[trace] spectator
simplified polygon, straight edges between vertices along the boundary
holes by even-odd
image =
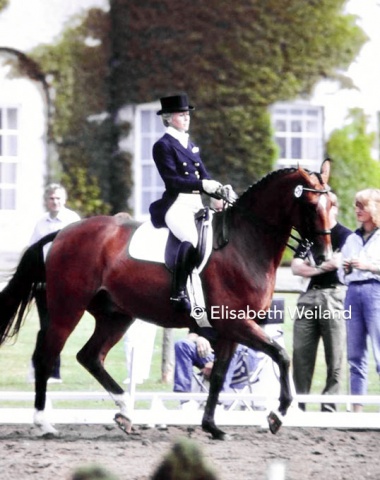
[[[122,382],[125,384],[129,384],[132,376],[132,350],[133,352],[133,371],[134,379],[137,384],[141,384],[145,380],[149,378],[150,370],[154,347],[157,326],[141,320],[137,319],[128,330],[124,337],[124,347],[128,374],[126,379]]]
[[[203,371],[205,379],[209,379],[215,358],[211,344],[208,340],[192,331],[190,331],[187,337],[176,342],[175,345],[175,359],[174,382],[173,390],[176,392],[191,392],[193,384],[193,366]],[[231,381],[235,371],[239,350],[246,347],[239,345],[232,359],[225,378],[222,392],[230,392],[234,390],[231,387]],[[262,357],[262,354],[249,349],[250,354],[249,357],[250,370],[253,371]],[[199,406],[198,402],[191,400],[182,403],[182,409],[197,409]]]
[[[352,395],[363,395],[367,393],[368,383],[368,349],[367,340],[370,339],[375,360],[377,373],[380,375],[380,240],[380,189],[370,189],[359,191],[355,197],[355,212],[357,220],[362,226],[349,236],[342,250],[344,278],[348,288],[345,303],[345,309],[351,314],[347,324],[347,355],[350,368],[350,391]],[[353,408],[354,412],[362,412],[362,404],[354,403]]]
[[[57,231],[70,224],[80,220],[79,214],[65,207],[67,196],[65,188],[61,185],[57,183],[50,183],[45,189],[44,199],[47,211],[37,222],[33,232],[29,243],[31,245],[50,233]],[[35,298],[40,324],[40,331],[37,335],[41,335],[46,330],[49,320],[46,301],[46,284],[40,284],[36,290],[35,294]],[[58,358],[55,364],[50,378],[48,383],[62,383],[60,372],[60,358]],[[34,382],[34,366],[32,361],[31,367],[28,376],[30,382]],[[44,253],[45,259],[50,244],[44,246]]]
[[[346,288],[340,281],[338,275],[338,269],[340,262],[340,250],[351,231],[337,222],[338,208],[338,200],[335,194],[330,193],[331,206],[330,215],[331,240],[334,253],[332,259],[324,262],[317,266],[305,245],[299,246],[292,261],[291,268],[294,275],[299,275],[310,280],[307,290],[298,298],[293,336],[293,377],[297,394],[309,394],[311,388],[319,342],[323,340],[327,372],[325,385],[321,394],[331,395],[339,393],[344,349],[345,327],[345,320],[343,314],[345,292]],[[321,410],[327,412],[336,410],[335,404],[325,402],[321,406]],[[298,405],[302,410],[306,409],[305,402]]]

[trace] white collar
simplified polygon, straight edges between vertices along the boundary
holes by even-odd
[[[183,147],[187,149],[188,145],[189,138],[189,134],[184,132],[181,132],[174,128],[170,126],[167,129],[167,133],[169,134],[180,142]]]

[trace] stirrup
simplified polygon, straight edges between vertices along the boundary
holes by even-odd
[[[170,300],[175,309],[175,310],[190,313],[191,309],[191,304],[189,299],[185,291],[181,290],[182,291],[179,291],[177,295],[170,296]]]

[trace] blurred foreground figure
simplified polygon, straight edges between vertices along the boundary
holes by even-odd
[[[169,452],[164,458],[151,478],[151,480],[218,480],[218,477],[205,459],[202,452],[196,444],[195,442],[187,439],[181,439],[175,443]]]
[[[74,472],[70,479],[71,480],[118,480],[118,477],[108,471],[100,466],[94,465],[92,466],[80,467]]]

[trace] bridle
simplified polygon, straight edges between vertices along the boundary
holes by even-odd
[[[226,195],[222,186],[215,195],[209,195],[218,199],[223,200],[223,206],[222,229],[221,241],[214,247],[214,250],[218,250],[224,248],[229,242],[229,236],[228,234],[230,226],[229,222],[231,209],[227,208],[233,206],[240,215],[245,217],[252,223],[260,226],[269,232],[276,233],[283,232],[283,229],[275,225],[269,223],[265,220],[235,204],[235,201],[231,201],[228,195]],[[301,198],[305,191],[320,194],[327,194],[331,190],[327,189],[320,190],[310,187],[305,187],[300,184],[295,187],[294,192],[294,197],[297,199]],[[299,243],[304,242],[307,246],[309,250],[312,247],[313,243],[306,238],[305,239],[297,237],[291,233],[290,233],[289,237]],[[331,229],[324,229],[322,230],[315,230],[311,233],[315,235],[331,235]],[[291,250],[296,251],[295,247],[288,243],[286,244]]]

